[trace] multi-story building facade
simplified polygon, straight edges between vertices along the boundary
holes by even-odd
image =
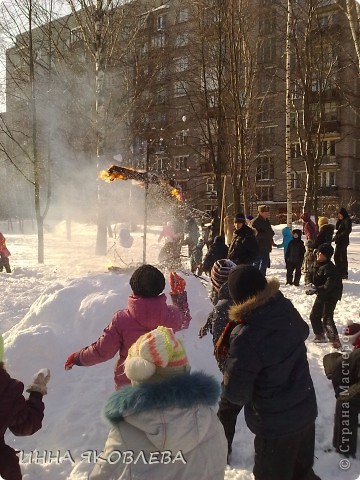
[[[127,16],[118,45],[121,61],[109,60],[104,73],[103,94],[107,110],[102,156],[104,160],[101,167],[107,167],[115,154],[121,154],[123,165],[149,170],[175,183],[182,190],[188,204],[206,211],[225,204],[228,212],[234,213],[232,187],[240,171],[233,168],[238,163],[243,165],[240,195],[246,189],[248,210],[255,211],[258,203],[271,203],[272,220],[277,221],[286,210],[285,145],[285,59],[286,2],[263,0],[249,3],[253,23],[249,43],[253,42],[252,57],[247,64],[244,59],[234,74],[232,51],[236,39],[229,36],[229,12],[235,2],[217,1],[192,2],[185,0],[159,1],[136,2],[136,10]],[[316,192],[318,213],[331,213],[339,207],[360,200],[358,103],[357,96],[359,81],[352,64],[353,46],[345,15],[334,1],[320,1],[309,30],[302,30],[304,9],[297,10],[296,5],[307,2],[294,2],[294,16],[298,15],[298,37],[294,34],[292,51],[292,91],[291,150],[293,177],[293,207],[296,212],[302,208],[307,175],[314,165],[316,181],[310,186]],[[94,110],[95,84],[91,59],[74,17],[70,15],[55,22],[56,48],[51,59],[58,82],[52,84],[51,104],[56,106],[62,120],[51,123],[56,134],[56,146],[66,144],[69,163],[80,161],[82,166],[90,157],[95,163],[95,117],[85,114]],[[17,43],[8,53],[8,96],[6,118],[24,121],[26,95],[19,95],[18,85],[14,80],[14,68],[20,69],[23,36],[19,36]],[[53,151],[53,163],[57,165],[59,182],[66,179],[61,175],[63,156]],[[241,79],[251,65],[253,69],[251,94]],[[49,96],[41,98],[39,109],[47,120]],[[44,30],[37,28],[35,36],[39,45],[43,44]],[[39,127],[39,137],[45,133],[49,122],[45,120]],[[310,53],[302,51],[306,37],[313,48]],[[236,88],[243,89],[238,99],[234,100]],[[236,12],[236,21],[241,22],[243,12]],[[218,188],[224,177],[225,194]],[[40,60],[46,65],[48,56],[44,53]],[[69,70],[77,74],[68,78]],[[76,129],[70,119],[76,119]],[[20,61],[13,61],[14,54]]]

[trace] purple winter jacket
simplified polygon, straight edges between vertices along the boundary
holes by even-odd
[[[105,328],[103,333],[95,342],[81,350],[75,359],[75,364],[85,366],[89,366],[104,362],[114,357],[117,352],[120,353],[114,368],[114,377],[116,390],[125,385],[131,382],[125,375],[123,365],[128,353],[130,346],[142,335],[154,329],[158,326],[164,326],[173,329],[175,332],[187,327],[191,318],[189,313],[186,292],[179,294],[171,294],[174,305],[167,305],[165,293],[155,297],[143,297],[132,295],[128,296],[128,308],[115,313],[110,324]]]
[[[24,386],[22,382],[12,379],[0,363],[0,466],[0,476],[6,480],[21,480],[22,477],[18,458],[14,449],[4,443],[4,434],[8,428],[15,436],[24,436],[31,435],[41,428],[44,414],[44,404],[42,400],[42,395],[38,392],[31,392],[27,400],[23,395]]]

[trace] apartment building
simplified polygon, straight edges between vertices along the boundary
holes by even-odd
[[[95,162],[93,172],[95,177],[96,166],[107,167],[114,155],[121,155],[123,165],[148,170],[179,186],[189,205],[206,211],[224,205],[230,214],[234,208],[234,191],[240,196],[246,190],[248,211],[255,211],[258,203],[270,203],[273,223],[284,218],[287,197],[285,167],[285,76],[286,2],[263,0],[248,3],[251,14],[251,45],[245,50],[243,37],[230,37],[228,27],[234,2],[173,0],[165,2],[159,1],[136,2],[128,6],[127,15],[119,22],[118,55],[107,62],[103,80],[103,104],[106,114],[101,156],[95,159],[96,145],[94,103],[96,86],[93,63],[75,18],[70,15],[54,22],[55,48],[51,60],[53,66],[51,96],[38,96],[42,120],[37,133],[45,139],[51,124],[56,140],[52,155],[58,182],[64,182],[63,167],[64,155],[55,153],[66,144],[67,167]],[[306,1],[292,2],[298,21],[291,51],[291,145],[293,211],[300,212],[303,203],[307,172],[314,167],[316,181],[312,182],[309,194],[316,192],[318,213],[331,213],[341,205],[356,204],[360,199],[359,158],[358,81],[353,62],[353,45],[346,18],[335,2],[320,0],[310,28],[306,30]],[[27,117],[29,97],[14,79],[14,70],[21,71],[24,66],[21,50],[25,45],[20,35],[14,47],[8,51],[7,118],[27,124],[30,132],[31,118]],[[37,70],[45,82],[44,68],[49,62],[49,47],[44,46],[44,29],[37,29],[35,33],[37,48]],[[234,46],[240,38],[239,47],[254,56],[246,63],[244,54],[236,73]],[[240,79],[249,71],[252,67],[251,88]],[[306,57],[303,50],[306,37],[313,49]],[[238,26],[245,17],[245,10],[234,15]],[[234,185],[242,174],[242,179],[235,191]],[[47,121],[51,102],[51,122]],[[39,148],[45,150],[44,139]]]

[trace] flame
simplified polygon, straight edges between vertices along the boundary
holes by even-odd
[[[178,201],[182,201],[182,198],[181,193],[178,189],[174,188],[170,191],[170,195],[174,196]]]

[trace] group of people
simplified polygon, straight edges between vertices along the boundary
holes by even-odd
[[[185,346],[175,332],[188,328],[191,320],[185,280],[173,270],[169,274],[171,306],[163,292],[166,281],[162,271],[151,265],[143,265],[134,271],[129,282],[132,290],[127,307],[118,311],[96,341],[69,355],[64,368],[69,371],[75,366],[89,366],[106,361],[118,355],[114,371],[115,391],[106,403],[103,414],[110,422],[111,428],[102,453],[89,476],[90,480],[107,480],[111,478],[142,478],[223,480],[225,467],[230,460],[238,413],[243,409],[247,426],[255,435],[255,455],[253,471],[255,480],[320,480],[313,470],[317,401],[308,363],[305,342],[309,335],[309,327],[291,301],[283,296],[278,279],[266,277],[273,236],[266,206],[261,206],[257,217],[250,222],[242,215],[235,216],[233,238],[224,257],[215,260],[210,270],[213,309],[199,333],[200,339],[209,331],[213,334],[214,350],[223,379],[221,388],[212,376],[199,372],[191,373]],[[333,444],[337,452],[355,456],[357,445],[357,417],[360,411],[360,325],[352,324],[344,331],[354,349],[348,356],[350,369],[343,369],[344,356],[339,353],[324,357],[325,374],[333,381],[336,403]],[[29,399],[23,398],[23,384],[11,378],[2,364],[3,349],[0,342],[1,403],[3,435],[8,427],[15,435],[30,435],[40,428],[44,412],[43,399],[51,373],[46,369],[39,371],[28,389]],[[310,317],[316,338],[326,335],[336,348],[341,347],[332,316],[337,300],[342,296],[342,275],[332,275],[338,269],[331,261],[334,250],[330,243],[319,244],[306,293],[317,295]],[[3,441],[0,446],[0,475],[6,480],[21,480],[21,472],[15,451]],[[134,452],[134,458],[146,458],[136,462],[111,462],[111,452],[124,450]],[[295,258],[301,231],[293,232],[288,259]],[[344,440],[342,419],[346,407],[349,414],[350,443]],[[150,462],[153,454],[166,456],[167,461]],[[218,412],[214,414],[214,407],[218,401]]]

